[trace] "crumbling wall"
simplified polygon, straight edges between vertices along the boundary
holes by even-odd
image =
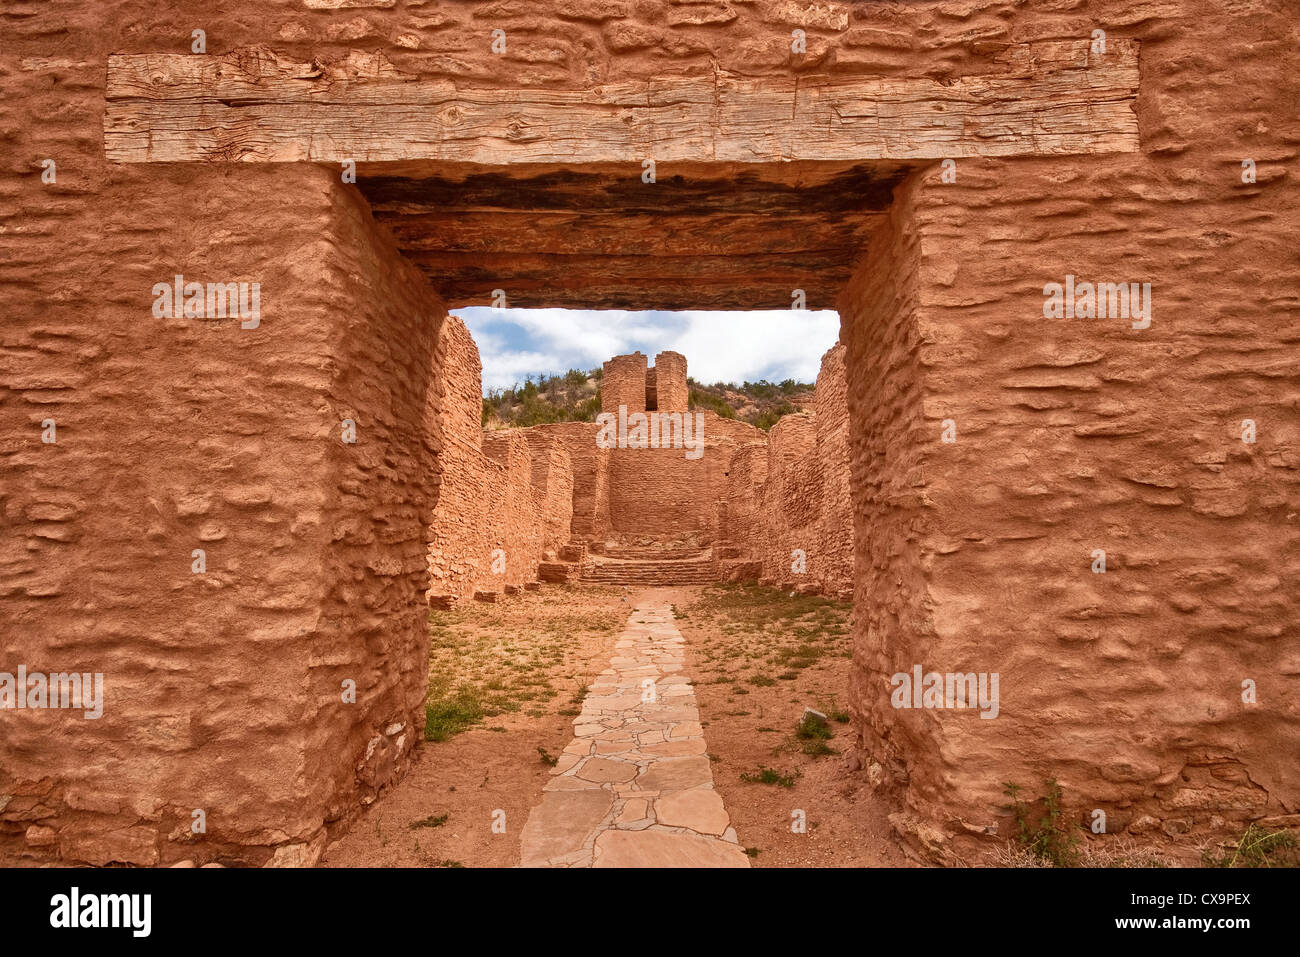
[[[689,402],[689,392],[687,382],[687,358],[678,352],[666,351],[656,354],[654,370],[654,375],[657,409],[664,412],[687,411]]]
[[[428,562],[430,572],[428,598],[433,605],[447,607],[476,593],[499,593],[507,586],[536,581],[537,566],[545,552],[568,542],[574,507],[574,475],[569,452],[558,426],[484,433],[481,428],[481,362],[470,332],[458,318],[449,316],[440,333],[446,372],[441,423],[444,444],[439,501],[433,517]],[[594,448],[594,425],[582,424],[591,434]]]
[[[679,538],[693,537],[701,543],[712,543],[717,537],[717,503],[725,493],[731,458],[737,448],[762,437],[762,431],[751,425],[708,412],[683,414],[698,415],[703,442],[697,458],[687,458],[687,450],[674,448],[616,448],[609,451],[609,500],[610,532],[616,535]]]
[[[597,442],[597,427],[594,423],[570,422],[531,427],[528,431],[544,435],[564,449],[570,462],[572,494],[569,510],[570,520],[568,541],[590,541],[599,539],[608,534],[610,526],[609,503],[609,464],[610,450],[600,448]]]
[[[616,356],[603,363],[601,383],[601,400],[602,412],[617,414],[622,405],[628,414],[646,411],[647,385],[647,359],[641,352]]]
[[[105,63],[94,39],[73,58],[55,62],[6,52],[0,62],[0,127],[7,131],[0,284],[5,298],[6,336],[0,348],[0,434],[7,452],[0,504],[0,592],[5,606],[4,658],[9,668],[103,674],[102,717],[87,719],[83,709],[0,710],[0,860],[30,862],[168,864],[185,859],[251,863],[310,862],[321,852],[328,824],[343,821],[403,769],[424,691],[425,630],[418,595],[438,440],[425,404],[436,406],[434,339],[443,309],[424,277],[402,262],[361,203],[328,171],[314,167],[225,169],[196,166],[107,169],[99,142]],[[170,284],[179,272],[188,282],[259,282],[257,318],[155,315],[155,283]],[[56,157],[57,180],[42,184],[38,157]],[[207,833],[192,832],[195,810],[203,811]],[[345,441],[346,418],[355,423],[355,443]]]
[[[1045,777],[1058,778],[1071,815],[1090,823],[1093,808],[1106,812],[1108,832],[1203,832],[1298,810],[1300,665],[1287,635],[1300,610],[1300,557],[1293,525],[1300,475],[1294,390],[1285,385],[1298,337],[1279,316],[1296,305],[1292,230],[1300,205],[1283,163],[1296,157],[1294,125],[1282,120],[1300,91],[1279,38],[1294,27],[1277,5],[1259,4],[1248,18],[1213,10],[1142,26],[1141,155],[1076,159],[959,160],[955,182],[944,183],[937,168],[897,191],[889,225],[878,232],[839,305],[848,355],[859,561],[853,704],[865,745],[922,817],[1007,831],[1005,780],[1040,794]],[[893,707],[890,678],[917,665],[926,672],[1000,675],[1000,704],[996,719],[971,710]],[[1049,319],[1043,306],[1067,276],[1080,283],[1150,283],[1151,320],[1117,313]]]
[[[725,492],[727,517],[724,538],[733,562],[724,568],[729,579],[756,578],[767,584],[793,587],[847,598],[852,594],[853,532],[849,485],[848,418],[844,372],[845,346],[837,343],[823,358],[814,393],[814,411],[783,416],[771,429],[762,450],[762,468],[757,467],[758,450],[750,448],[742,459],[733,462]]]

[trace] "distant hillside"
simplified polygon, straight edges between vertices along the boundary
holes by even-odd
[[[594,421],[601,408],[600,397],[601,368],[586,372],[571,370],[562,375],[529,376],[523,384],[502,390],[491,390],[482,405],[482,425],[486,430],[570,421]],[[737,419],[767,430],[783,415],[812,408],[813,385],[792,380],[776,383],[761,380],[738,385],[719,382],[707,385],[688,377],[690,409],[702,411],[710,410],[723,417]]]

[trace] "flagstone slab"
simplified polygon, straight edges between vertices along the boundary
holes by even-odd
[[[589,781],[601,783],[624,782],[632,780],[638,773],[639,767],[631,762],[616,761],[601,757],[593,757],[586,760],[575,772],[575,776]]]
[[[641,747],[641,752],[658,757],[665,757],[701,755],[706,753],[707,745],[703,737],[691,739],[680,739]]]
[[[664,795],[655,802],[655,812],[659,823],[670,826],[684,827],[702,834],[721,835],[726,831],[730,823],[721,798],[711,787],[706,788],[700,787]]]
[[[521,841],[521,865],[527,867],[544,866],[550,859],[579,851],[596,828],[609,816],[613,803],[613,795],[601,788],[577,791],[545,791],[542,803],[532,810],[522,832]]]
[[[749,859],[739,847],[721,796],[713,789],[712,773],[693,686],[681,670],[684,642],[665,603],[638,604],[616,645],[611,665],[591,683],[578,717],[573,722],[575,738],[564,749],[543,792],[543,802],[532,810],[521,838],[523,866],[574,867],[749,867]],[[656,680],[651,701],[643,681],[646,677]]]
[[[749,859],[738,845],[710,838],[650,828],[638,831],[626,830],[606,830],[596,839],[594,868],[744,868],[749,866]]]
[[[700,756],[662,758],[653,762],[636,778],[637,786],[649,789],[656,789],[661,791],[680,790],[712,784],[711,771],[707,757]]]

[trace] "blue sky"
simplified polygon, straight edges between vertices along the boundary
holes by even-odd
[[[766,379],[778,382],[788,378],[814,382],[822,355],[838,340],[839,314],[831,310],[811,311],[778,310],[743,312],[691,311],[648,311],[638,312],[555,309],[501,309],[473,307],[453,311],[467,323],[482,358],[484,391],[522,383],[526,375],[563,373],[571,368],[589,371],[614,355],[641,351],[652,359],[658,351],[672,350],[686,355],[690,376],[705,383]]]

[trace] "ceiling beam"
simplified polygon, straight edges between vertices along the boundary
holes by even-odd
[[[380,55],[356,53],[333,67],[292,61],[261,48],[210,56],[166,54],[114,55],[108,61],[105,150],[110,162],[432,161],[496,165],[527,163],[741,162],[895,160],[1137,151],[1138,55],[1136,41],[1112,38],[1103,55],[1092,55],[1086,40],[1009,45],[989,65],[997,71],[953,78],[763,77],[664,78],[616,83],[585,90],[527,88],[473,89],[401,74]]]

